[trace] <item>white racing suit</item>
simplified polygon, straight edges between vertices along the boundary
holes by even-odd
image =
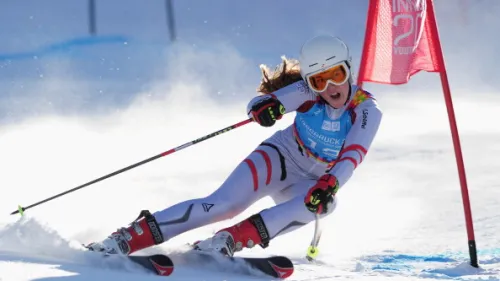
[[[239,164],[218,189],[207,197],[188,200],[151,214],[141,223],[131,226],[127,232],[114,240],[112,248],[119,248],[121,252],[127,254],[139,249],[164,242],[186,231],[231,218],[247,209],[252,204],[265,196],[271,196],[277,204],[258,213],[248,219],[256,228],[241,223],[234,226],[246,228],[235,232],[256,232],[247,244],[253,243],[252,239],[264,247],[274,238],[314,221],[316,215],[305,207],[304,199],[309,190],[323,174],[330,173],[337,178],[339,187],[343,186],[353,174],[354,170],[364,159],[379,127],[382,115],[373,96],[355,85],[351,85],[349,97],[343,107],[336,109],[331,107],[307,87],[302,80],[272,93],[283,104],[287,113],[296,111],[294,123],[265,140]],[[330,214],[335,208],[337,200],[335,195],[326,215]],[[260,95],[250,101],[248,109],[258,100],[267,95]],[[152,235],[142,235],[147,228]],[[150,237],[145,240],[141,235]],[[135,238],[138,242],[131,243]]]
[[[298,81],[271,94],[281,101],[287,112],[297,111],[294,123],[285,129],[278,131],[272,136],[264,141],[241,162],[217,190],[207,197],[185,201],[153,214],[157,221],[166,240],[186,231],[212,223],[231,218],[243,211],[253,203],[265,196],[271,196],[277,205],[260,212],[270,239],[305,225],[314,220],[314,215],[304,206],[304,197],[319,177],[326,173],[331,173],[337,178],[340,188],[348,181],[356,167],[362,162],[377,132],[382,114],[371,94],[353,85],[347,103],[341,108],[335,109],[328,105],[307,87],[303,81]],[[248,109],[255,102],[264,96],[258,96],[249,103]],[[334,211],[336,198],[328,212]]]

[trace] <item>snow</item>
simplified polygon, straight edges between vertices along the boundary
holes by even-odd
[[[44,281],[161,280],[137,266],[118,259],[106,259],[82,249],[81,244],[99,239],[134,219],[142,209],[159,210],[179,201],[211,193],[253,148],[273,132],[290,124],[294,114],[287,115],[271,129],[249,124],[26,211],[24,217],[8,215],[19,205],[25,206],[74,187],[245,119],[246,102],[254,95],[259,78],[258,63],[278,63],[281,55],[293,56],[302,40],[311,35],[290,15],[284,15],[298,35],[279,52],[280,36],[266,54],[260,41],[261,25],[273,22],[240,22],[237,16],[193,17],[208,7],[187,1],[178,5],[180,42],[172,45],[157,36],[164,33],[149,22],[137,21],[133,29],[119,29],[129,23],[124,19],[111,16],[112,1],[103,4],[100,23],[101,36],[86,38],[84,7],[77,11],[56,0],[57,13],[53,14],[35,1],[29,1],[27,8],[11,2],[11,14],[0,17],[0,24],[11,23],[17,33],[2,32],[6,44],[0,46],[0,263],[0,281]],[[384,112],[383,123],[368,155],[351,180],[339,193],[339,205],[333,215],[321,221],[323,230],[318,261],[310,264],[304,257],[314,230],[314,223],[273,240],[268,249],[255,248],[239,253],[244,256],[287,255],[294,261],[296,270],[291,280],[500,280],[500,186],[498,179],[500,144],[500,128],[496,123],[500,101],[496,80],[482,74],[498,72],[491,68],[499,42],[480,43],[490,39],[487,33],[475,32],[473,41],[456,44],[459,38],[443,32],[451,88],[467,175],[480,268],[470,267],[462,199],[447,115],[438,74],[420,73],[405,86],[365,85],[377,98]],[[214,232],[270,205],[271,201],[265,198],[235,218],[190,231],[144,252],[169,253],[178,264],[170,280],[272,280],[267,277],[243,275],[230,268],[223,271],[214,265],[188,266],[180,253],[185,244],[210,236]],[[464,29],[473,30],[481,25],[498,26],[498,22],[487,14],[465,24]],[[444,20],[440,26],[445,32],[457,26],[450,13],[437,3]],[[357,14],[341,15],[363,26],[366,8],[352,5]],[[486,55],[464,63],[464,49],[473,49]],[[346,36],[354,29],[339,30],[351,44],[361,45],[361,38]],[[130,12],[146,8],[126,0],[121,8]],[[484,8],[485,3],[469,2],[470,12],[475,13]],[[239,29],[238,39],[232,37],[235,26],[249,27]],[[315,32],[322,30],[322,23],[310,24]],[[161,14],[150,18],[163,24]],[[233,31],[224,34],[224,23]],[[500,8],[493,5],[489,10],[492,14]],[[195,36],[202,33],[206,45]],[[259,16],[260,10],[247,11]],[[264,38],[272,38],[270,29]],[[204,29],[196,32],[199,23]]]

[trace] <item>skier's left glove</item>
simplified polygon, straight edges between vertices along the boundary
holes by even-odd
[[[333,175],[329,174],[325,174],[319,178],[316,184],[310,188],[304,200],[305,205],[309,211],[319,214],[323,214],[328,212],[328,206],[333,202],[333,198],[338,190],[339,186],[337,178]]]

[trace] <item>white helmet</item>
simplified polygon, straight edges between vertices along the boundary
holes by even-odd
[[[306,76],[311,73],[318,71],[322,69],[327,69],[331,66],[340,63],[344,61],[350,69],[351,65],[351,59],[347,45],[339,38],[328,35],[321,35],[312,38],[305,42],[302,47],[299,55],[300,71],[302,78],[306,81]],[[351,81],[352,74],[348,81]]]

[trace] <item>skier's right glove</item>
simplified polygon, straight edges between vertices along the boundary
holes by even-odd
[[[305,205],[308,210],[314,213],[319,214],[323,214],[328,212],[329,205],[333,202],[333,198],[338,190],[339,186],[337,178],[333,175],[329,174],[325,174],[319,178],[316,184],[310,188],[304,200]]]
[[[262,126],[266,127],[270,127],[274,125],[276,121],[282,118],[285,113],[285,109],[282,103],[277,99],[271,96],[260,100],[253,104],[249,112],[252,116],[253,120],[260,124]]]

